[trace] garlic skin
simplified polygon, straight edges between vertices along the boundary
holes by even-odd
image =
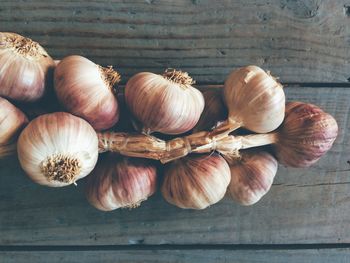
[[[213,129],[218,123],[223,121],[227,119],[227,114],[228,116],[227,110],[222,97],[222,89],[214,89],[204,91],[203,94],[205,102],[205,106],[200,118],[193,130],[193,132],[205,131],[209,131]]]
[[[191,155],[175,161],[166,166],[164,174],[165,175],[161,190],[163,196],[167,202],[184,209],[204,209],[209,206],[218,202],[223,198],[231,178],[230,169],[227,163],[223,157],[216,153],[209,155]]]
[[[14,154],[16,151],[16,142],[20,132],[28,124],[28,120],[24,113],[12,104],[7,100],[0,97],[0,154],[0,158],[6,157],[6,156]]]
[[[159,75],[148,72],[142,72],[135,75],[127,82],[125,89],[125,96],[126,102],[130,110],[137,119],[144,124],[144,131],[153,132],[159,132],[167,134],[180,134],[190,130],[195,126],[199,119],[204,107],[204,99],[202,93],[198,90],[191,86],[193,80],[184,72],[174,70],[172,71],[166,71],[163,75]]]
[[[231,73],[225,81],[223,93],[224,95],[224,100],[228,108],[229,114],[228,122],[235,128],[244,127],[249,130],[259,133],[266,133],[275,130],[282,122],[284,118],[285,106],[285,95],[281,84],[276,81],[276,79],[257,66],[248,66],[236,70]]]
[[[29,39],[14,33],[0,32],[0,96],[14,100],[31,102],[36,101],[44,95],[45,91],[45,87],[50,79],[50,75],[55,65],[53,60],[39,44]]]
[[[245,206],[252,205],[259,201],[270,189],[278,168],[278,162],[272,155],[264,151],[254,150],[240,152],[242,157],[238,159],[230,164],[231,176],[231,180],[227,192],[232,199]]]
[[[336,120],[329,114],[324,112],[318,107],[314,105],[300,102],[291,102],[286,105],[286,115],[283,124],[278,131],[278,143],[274,145],[274,151],[277,158],[280,163],[286,166],[295,167],[309,167],[320,159],[332,146],[338,134],[338,126]]]
[[[119,119],[119,109],[117,100],[113,88],[116,83],[120,81],[120,75],[111,68],[103,68],[82,56],[72,55],[65,58],[58,63],[54,73],[54,85],[57,96],[60,102],[69,112],[86,120],[93,126],[95,130],[103,130],[108,129],[115,125]]]
[[[139,207],[140,203],[155,193],[157,185],[157,169],[154,162],[145,159],[135,158],[121,157],[115,154],[110,154],[98,163],[91,175],[87,177],[86,190],[86,196],[91,205],[100,210],[105,211],[111,211],[120,208],[134,208]]]
[[[64,112],[57,112],[55,113],[42,115],[30,122],[20,135],[17,146],[18,156],[21,166],[28,176],[36,183],[52,187],[62,187],[73,183],[89,174],[93,169],[97,161],[98,153],[98,140],[97,135],[93,128],[84,120],[80,118]]]

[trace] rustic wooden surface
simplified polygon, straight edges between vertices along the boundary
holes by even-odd
[[[158,193],[136,210],[119,210],[108,213],[97,211],[86,202],[83,192],[84,181],[78,182],[78,187],[55,189],[35,185],[25,176],[14,158],[0,160],[0,262],[47,262],[47,257],[52,262],[187,262],[348,262],[350,243],[348,231],[350,198],[350,139],[347,133],[349,129],[350,89],[350,1],[346,0],[261,0],[216,1],[202,0],[88,1],[58,0],[8,1],[0,0],[0,31],[13,31],[41,42],[53,57],[60,58],[70,54],[81,54],[103,65],[115,65],[126,81],[130,75],[143,70],[159,72],[166,67],[174,67],[186,70],[197,79],[200,89],[209,88],[205,84],[221,84],[230,70],[243,65],[255,64],[271,71],[285,83],[289,83],[286,92],[288,100],[298,100],[317,104],[336,118],[340,128],[339,136],[330,152],[310,169],[288,169],[281,167],[271,190],[262,201],[251,207],[241,207],[226,199],[204,211],[181,210],[166,203]],[[256,244],[269,247],[258,248]]]
[[[159,72],[168,67],[174,67],[189,71],[199,83],[221,83],[230,70],[239,66],[250,64],[258,65],[270,70],[285,82],[347,82],[350,77],[349,67],[350,53],[350,13],[348,0],[242,0],[238,1],[226,0],[213,1],[207,0],[155,0],[111,1],[97,0],[91,1],[59,0],[8,1],[0,0],[0,31],[13,31],[31,37],[44,45],[52,56],[59,58],[71,54],[81,54],[101,64],[114,65],[120,70],[125,80],[132,74],[145,70]]]
[[[350,249],[326,249],[318,250],[314,249],[306,250],[259,250],[255,251],[245,250],[213,250],[211,251],[195,249],[197,250],[150,250],[103,251],[103,253],[96,251],[81,251],[39,252],[8,252],[0,253],[0,257],[7,263],[29,262],[42,263],[47,263],[49,257],[51,263],[65,262],[74,263],[81,263],[79,262],[90,263],[100,262],[107,263],[149,263],[191,263],[195,262],[208,263],[217,263],[221,262],[234,263],[250,263],[254,262],[267,263],[293,263],[308,262],[327,263],[331,262],[344,263],[349,263]]]
[[[349,223],[348,210],[350,203],[350,182],[348,177],[349,171],[349,137],[344,131],[349,130],[348,114],[350,103],[350,88],[330,88],[296,87],[292,86],[285,89],[288,99],[315,103],[334,116],[339,123],[340,134],[333,148],[320,162],[308,169],[288,169],[281,167],[271,190],[262,201],[251,207],[242,207],[233,203],[228,198],[204,211],[181,210],[166,203],[159,194],[153,197],[136,210],[123,209],[108,213],[97,211],[86,202],[83,193],[84,182],[78,182],[78,187],[70,187],[55,189],[39,186],[31,182],[21,171],[16,160],[8,159],[0,162],[1,175],[0,180],[0,246],[11,246],[41,246],[71,246],[140,245],[186,245],[259,244],[337,244],[350,243],[350,238],[346,230]]]

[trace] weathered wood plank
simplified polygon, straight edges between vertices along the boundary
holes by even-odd
[[[42,43],[55,58],[61,58],[70,54],[81,54],[103,65],[115,65],[124,77],[124,82],[132,74],[145,70],[149,71],[160,72],[167,67],[174,67],[189,71],[199,83],[222,83],[230,70],[243,65],[254,64],[270,70],[284,82],[348,82],[350,54],[350,14],[348,0],[330,0],[320,1],[316,0],[298,1],[276,0],[269,1],[247,0],[236,1],[230,0],[211,1],[207,0],[188,0],[172,1],[168,0],[104,1],[46,1],[42,0],[24,1],[1,1],[0,8],[0,31],[13,31],[30,37]]]
[[[290,87],[285,89],[289,99],[315,103],[334,116],[339,123],[340,133],[334,146],[324,158],[314,166],[308,169],[288,169],[280,167],[275,183],[268,195],[259,203],[251,207],[240,207],[227,199],[203,211],[182,210],[172,206],[163,201],[159,194],[146,202],[139,208],[132,210],[123,209],[108,213],[97,211],[86,202],[83,193],[83,182],[78,182],[78,187],[68,187],[60,189],[45,188],[34,184],[22,173],[16,160],[12,159],[0,161],[0,245],[110,245],[133,244],[255,244],[304,243],[339,243],[350,242],[350,237],[346,230],[350,222],[349,216],[350,194],[349,165],[350,147],[349,128],[350,88],[302,88]]]
[[[90,263],[94,262],[115,263],[119,262],[128,263],[148,262],[157,263],[190,263],[194,262],[209,263],[220,262],[243,263],[251,263],[255,262],[264,263],[278,263],[282,262],[287,263],[313,262],[324,263],[334,262],[339,263],[345,263],[349,262],[350,253],[349,249],[323,249],[321,250],[312,249],[308,250],[154,250],[150,251],[144,250],[116,251],[66,251],[44,252],[40,251],[26,252],[0,252],[0,261],[8,263],[20,263],[24,262],[29,263],[33,262],[38,263],[50,262],[51,263],[65,262],[76,263],[81,262]]]

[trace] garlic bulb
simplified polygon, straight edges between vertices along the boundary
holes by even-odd
[[[167,70],[163,75],[159,75],[147,72],[138,73],[131,78],[126,84],[125,93],[126,102],[130,110],[135,116],[144,126],[144,130],[150,132],[159,132],[167,134],[180,134],[190,130],[195,126],[199,119],[204,107],[204,99],[201,92],[191,86],[195,82],[184,72],[173,70]]]
[[[221,200],[224,196],[231,177],[230,169],[225,159],[218,154],[214,153],[210,155],[193,155],[174,161],[167,166],[164,173],[165,177],[161,189],[163,196],[168,202],[181,208],[203,209]]]
[[[117,100],[112,87],[120,80],[120,75],[111,68],[104,68],[81,56],[74,55],[66,57],[60,61],[55,70],[54,79],[55,90],[58,98],[62,105],[71,113],[85,119],[93,126],[95,130],[103,130],[108,129],[117,123],[119,116],[119,112]]]
[[[45,86],[50,79],[50,75],[55,65],[53,60],[39,44],[29,39],[14,33],[10,33],[0,32],[0,96],[20,101],[35,101],[41,98],[44,94],[45,90]]]
[[[11,154],[16,151],[16,141],[18,136],[20,132],[28,122],[27,118],[22,111],[21,111],[8,101],[5,99],[0,97],[0,158]]]
[[[223,93],[224,93],[224,100],[228,108],[229,116],[226,125],[229,133],[230,132],[240,127],[244,127],[252,131],[259,133],[266,133],[275,130],[282,122],[284,118],[285,104],[285,95],[281,84],[277,82],[275,78],[270,75],[257,66],[247,66],[234,71],[229,75],[225,82]]]
[[[21,111],[7,100],[0,97],[0,145],[2,145],[14,142],[22,129],[27,124],[28,120],[24,113]]]
[[[2,158],[12,155],[16,153],[16,143],[9,143],[11,144],[1,145],[0,146],[0,158]]]
[[[230,164],[231,176],[231,180],[227,192],[236,201],[243,205],[252,205],[259,201],[269,190],[272,184],[277,171],[278,165],[277,160],[269,153],[262,151],[241,151],[241,158],[240,158]]]
[[[138,207],[142,201],[146,200],[150,196],[156,191],[157,179],[157,170],[155,165],[152,161],[144,159],[121,157],[115,154],[110,154],[98,164],[90,176],[87,177],[86,194],[87,198],[92,205],[98,209],[104,211],[110,211],[119,208],[129,207],[130,208]]]
[[[337,136],[338,130],[338,126],[336,120],[331,115],[326,113],[316,106],[311,104],[297,102],[287,103],[286,110],[286,115],[283,124],[278,131],[278,141],[274,146],[275,153],[279,162],[287,166],[296,167],[307,167],[318,161],[332,146]]]
[[[17,148],[19,161],[23,169],[33,181],[39,184],[55,187],[65,186],[71,184],[89,174],[96,164],[98,155],[98,141],[97,134],[87,122],[80,118],[64,112],[55,113],[42,115],[30,122],[20,135]]]
[[[212,130],[218,123],[223,121],[227,119],[227,110],[222,98],[222,89],[212,89],[203,92],[205,102],[205,106],[200,118],[198,122],[194,128],[193,132],[206,131]]]

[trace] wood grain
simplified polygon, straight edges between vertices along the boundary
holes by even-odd
[[[277,0],[235,0],[182,0],[178,1],[164,0],[103,1],[99,0],[89,1],[59,0],[8,1],[2,0],[0,8],[0,31],[12,31],[32,38],[42,44],[52,56],[58,59],[71,54],[83,55],[102,65],[113,65],[122,73],[124,83],[132,74],[142,71],[160,72],[169,67],[180,68],[187,71],[200,83],[222,83],[229,72],[233,69],[243,65],[254,64],[270,70],[284,82],[337,82],[348,83],[350,76],[349,70],[350,52],[350,19],[349,2],[345,0],[311,0],[299,1]]]
[[[248,250],[236,250],[232,251],[228,250],[159,250],[147,251],[143,250],[117,251],[82,251],[38,252],[0,252],[0,261],[8,263],[20,263],[24,262],[47,263],[49,258],[51,263],[65,262],[76,263],[84,262],[89,263],[95,262],[114,263],[122,262],[127,263],[181,263],[199,262],[206,263],[222,262],[239,263],[250,263],[254,262],[265,263],[277,263],[281,262],[288,263],[313,262],[324,263],[334,262],[339,263],[349,263],[350,249],[326,249],[320,250],[312,249],[310,250],[258,250],[254,251]]]
[[[151,198],[140,207],[132,210],[122,209],[107,213],[97,211],[86,202],[83,192],[84,181],[78,181],[78,187],[73,186],[59,189],[48,188],[34,184],[24,175],[15,159],[1,160],[0,165],[0,245],[98,245],[161,244],[277,244],[350,243],[350,238],[346,230],[350,222],[349,216],[350,194],[349,166],[350,146],[349,130],[350,88],[307,88],[287,87],[286,92],[288,99],[314,103],[333,115],[337,120],[341,130],[334,146],[326,156],[313,167],[306,169],[286,169],[281,166],[271,191],[259,203],[251,207],[241,207],[226,199],[204,211],[181,210],[166,203],[159,194]]]

